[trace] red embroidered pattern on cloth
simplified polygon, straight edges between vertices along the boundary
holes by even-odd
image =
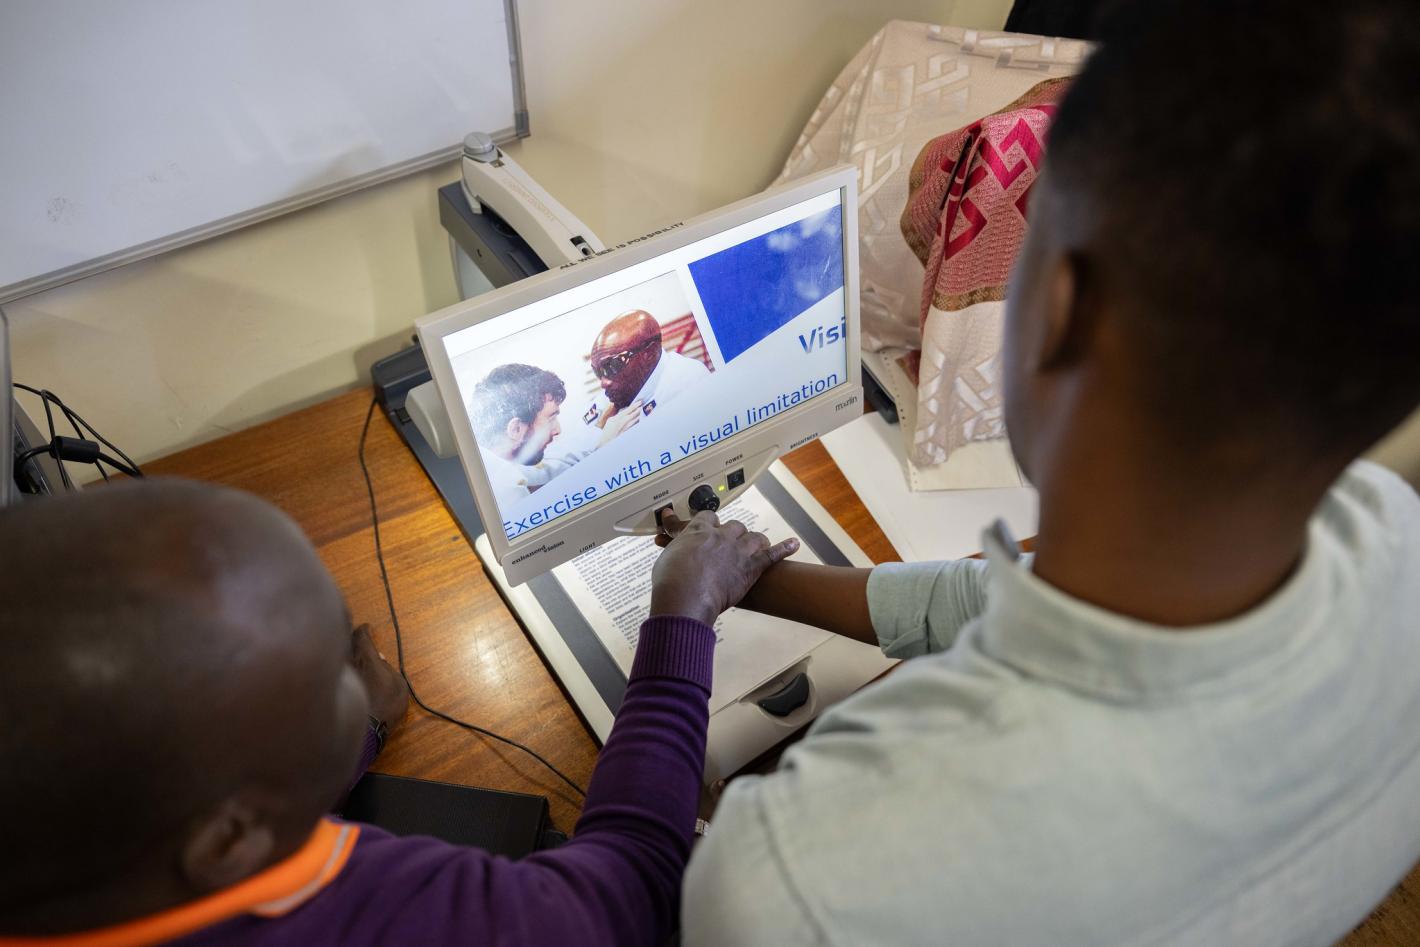
[[[952,312],[980,302],[1004,299],[1006,280],[1025,235],[1027,202],[1043,157],[1045,132],[1070,79],[1060,78],[1043,81],[1006,108],[965,127],[930,141],[918,156],[911,173],[909,198],[901,222],[904,238],[925,267],[920,317],[924,324],[930,307]]]

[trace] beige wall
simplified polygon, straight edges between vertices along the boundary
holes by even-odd
[[[50,387],[140,462],[276,415],[364,382],[370,362],[406,344],[414,318],[457,301],[446,238],[437,220],[436,187],[458,177],[452,164],[10,304],[16,380]],[[892,17],[1000,27],[1010,0],[962,0],[954,17],[952,0],[725,0],[619,0],[614,4],[521,0],[519,5],[533,137],[511,149],[529,170],[605,240],[623,238],[752,193],[772,180],[826,84],[882,23]]]
[[[321,205],[147,261],[127,266],[9,305],[15,380],[52,389],[138,462],[236,429],[352,386],[373,360],[405,344],[413,318],[457,299],[446,244],[437,220],[433,189],[456,174],[452,166]],[[37,422],[43,413],[26,401]]]

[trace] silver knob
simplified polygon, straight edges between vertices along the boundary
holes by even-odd
[[[463,152],[464,156],[476,161],[485,162],[492,162],[498,158],[498,149],[491,136],[483,132],[474,132],[467,135],[463,141]]]

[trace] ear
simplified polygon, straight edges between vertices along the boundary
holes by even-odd
[[[1027,340],[1026,363],[1032,373],[1064,369],[1076,364],[1087,351],[1092,317],[1084,290],[1088,283],[1088,262],[1077,252],[1065,252],[1047,261],[1043,280],[1040,317],[1031,338]]]
[[[524,422],[516,416],[511,418],[506,424],[504,433],[511,443],[515,445],[521,444],[525,438],[529,428],[528,424]]]
[[[275,846],[275,831],[251,806],[238,799],[228,799],[198,825],[190,834],[182,850],[182,874],[195,889],[206,892],[227,888],[255,874],[267,866]]]

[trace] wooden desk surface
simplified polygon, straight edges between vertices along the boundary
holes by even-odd
[[[433,707],[531,746],[585,787],[598,748],[565,694],[503,602],[434,487],[388,421],[377,410],[367,447],[367,458],[378,501],[387,568],[403,631],[407,669],[421,697]],[[356,624],[368,622],[381,649],[393,661],[396,647],[375,557],[367,494],[357,459],[357,446],[372,393],[367,388],[145,465],[148,474],[181,476],[237,487],[267,498],[294,518],[311,538],[344,594]],[[554,824],[565,830],[573,826],[581,801],[527,755],[411,709],[375,766],[378,771],[549,796]],[[897,561],[895,551],[820,443],[812,443],[784,458],[786,464],[875,562]],[[1419,867],[1345,943],[1350,947],[1420,943],[1420,871]]]

